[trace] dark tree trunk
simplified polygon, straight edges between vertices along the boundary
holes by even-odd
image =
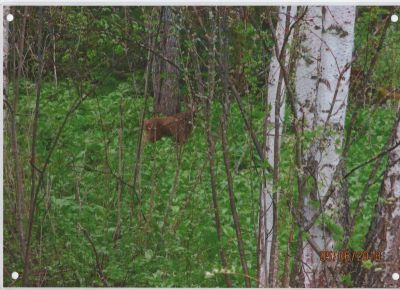
[[[162,7],[161,10],[159,33],[160,39],[156,46],[160,54],[155,55],[153,66],[153,77],[154,99],[154,114],[174,115],[180,111],[180,103],[178,89],[178,69],[176,65],[178,57],[178,47],[177,34],[174,30],[173,24],[174,20],[174,13],[172,7]]]

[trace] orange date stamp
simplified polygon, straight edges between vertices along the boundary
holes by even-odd
[[[320,262],[332,262],[339,261],[345,263],[356,262],[360,262],[369,260],[374,261],[381,261],[383,258],[383,252],[375,250],[369,252],[367,251],[355,251],[344,249],[345,250],[333,251],[324,250],[320,252]]]

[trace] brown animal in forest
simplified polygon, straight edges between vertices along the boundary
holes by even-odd
[[[144,138],[145,142],[155,142],[159,140],[163,137],[171,137],[176,143],[181,145],[186,142],[192,130],[193,126],[193,120],[195,111],[194,108],[190,108],[188,111],[165,117],[157,117],[150,119],[144,121]]]

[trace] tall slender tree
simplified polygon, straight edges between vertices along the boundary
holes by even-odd
[[[276,27],[276,36],[277,42],[272,53],[272,59],[270,64],[268,80],[268,91],[267,102],[268,110],[265,122],[266,123],[265,146],[266,150],[265,155],[269,164],[273,170],[273,177],[272,181],[267,179],[263,182],[261,191],[260,202],[258,254],[259,284],[260,287],[276,287],[277,265],[277,224],[278,214],[277,212],[278,192],[274,187],[279,179],[279,171],[280,147],[285,107],[285,84],[283,78],[283,72],[280,67],[279,60],[283,61],[288,67],[289,57],[289,48],[292,38],[290,28],[294,21],[297,10],[297,6],[279,6],[278,20]]]
[[[378,202],[375,208],[375,213],[369,231],[365,248],[372,254],[373,265],[370,270],[361,269],[357,274],[356,282],[356,286],[363,287],[373,287],[392,288],[400,285],[392,278],[392,274],[399,271],[400,251],[400,155],[400,104],[398,108],[397,118],[390,141],[390,149],[394,149],[389,152],[388,163],[381,186]]]
[[[321,7],[307,7],[306,14],[300,28],[299,38],[302,40],[299,49],[299,56],[295,78],[296,99],[295,106],[297,120],[301,132],[308,132],[313,129],[316,110],[316,102],[319,80],[321,76],[320,68],[321,64],[322,26],[322,20]],[[303,207],[305,203],[305,190],[304,181],[307,177],[304,171],[309,156],[307,148],[307,144],[301,144],[301,148],[302,156],[299,156],[299,179],[301,179],[299,189],[299,206]],[[297,257],[302,257],[303,262],[313,263],[316,257],[311,247],[304,247],[302,240],[304,234],[300,228],[299,237],[300,241],[297,250]],[[304,276],[302,274],[303,265],[300,260],[295,262],[295,272],[303,278],[296,281],[297,286],[304,286]],[[310,219],[313,212],[309,211],[301,212],[301,219],[299,223],[303,224],[306,219]],[[300,140],[295,141],[300,142]]]
[[[19,91],[19,82],[23,74],[24,56],[26,36],[26,32],[27,20],[29,11],[28,7],[25,7],[20,26],[18,27],[15,21],[12,28],[16,30],[19,29],[20,33],[20,38],[17,40],[13,34],[13,45],[14,49],[13,56],[19,60],[13,62],[14,64],[12,77],[13,89],[13,97],[11,103],[10,126],[10,141],[14,163],[15,185],[15,214],[17,233],[19,239],[21,252],[21,258],[24,263],[24,255],[26,248],[26,239],[24,225],[24,220],[25,212],[24,208],[25,200],[24,196],[25,194],[24,179],[22,163],[20,157],[20,146],[18,139],[19,132],[18,131],[16,111],[18,111]]]
[[[209,44],[209,52],[208,75],[209,78],[208,83],[208,97],[205,106],[205,127],[207,138],[208,150],[209,164],[210,178],[212,197],[212,201],[214,212],[214,218],[219,245],[219,249],[218,249],[222,267],[225,269],[224,278],[227,287],[233,287],[232,280],[227,272],[228,266],[228,262],[225,250],[223,246],[223,235],[220,215],[219,198],[217,188],[217,181],[215,167],[215,141],[212,134],[211,117],[211,110],[214,99],[215,92],[216,62],[216,28],[214,13],[212,7],[209,11],[209,17],[211,25]]]

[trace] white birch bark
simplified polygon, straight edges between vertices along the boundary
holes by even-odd
[[[318,166],[317,171],[317,177],[318,187],[317,194],[320,201],[325,197],[332,182],[338,164],[340,160],[340,149],[342,148],[343,136],[347,105],[350,75],[350,70],[354,40],[355,6],[327,6],[322,9],[323,17],[323,27],[324,31],[323,36],[321,64],[322,69],[317,101],[317,109],[316,128],[324,128],[325,130],[315,156]],[[317,241],[322,249],[332,249],[333,244],[331,240],[327,241],[323,236],[318,236]],[[328,202],[327,209],[333,204]]]
[[[285,106],[285,85],[276,53],[274,48],[269,70],[268,83],[268,95],[267,102],[269,110],[266,120],[267,127],[266,130],[266,157],[272,169],[276,159],[275,148],[280,146],[284,116]],[[260,209],[259,264],[259,287],[268,287],[268,273],[274,261],[271,261],[271,253],[272,239],[274,234],[273,229],[274,212],[273,205],[273,187],[272,180],[266,180],[261,189]],[[291,34],[285,44],[284,41],[287,31],[287,26],[293,24],[297,10],[297,6],[280,6],[279,11],[276,33],[278,51],[283,53],[282,58],[287,68],[290,56],[288,48],[292,39]],[[276,136],[275,129],[278,128],[279,136]],[[286,47],[282,50],[283,44]]]
[[[366,247],[372,253],[374,252],[380,255],[380,259],[374,259],[372,269],[367,271],[363,269],[361,273],[361,281],[356,281],[356,286],[361,287],[398,288],[400,285],[400,281],[395,281],[392,277],[393,273],[400,273],[400,200],[400,103],[398,107],[397,120],[394,129],[392,139],[389,148],[394,148],[388,155],[388,163],[382,183],[378,202],[375,209],[375,215],[371,225]]]
[[[322,23],[322,15],[320,6],[313,7],[309,7],[302,24],[300,31],[300,54],[297,66],[296,75],[296,107],[298,114],[298,118],[301,120],[305,130],[312,130],[316,113],[316,100],[318,89],[319,80],[321,76],[321,67]]]
[[[317,112],[317,101],[319,81],[321,77],[321,57],[322,35],[322,7],[318,6],[308,8],[300,30],[300,54],[296,71],[296,108],[298,118],[302,125],[304,131],[307,132],[313,129]],[[310,282],[314,269],[307,266],[318,263],[318,257],[306,241],[303,244],[302,262],[303,262],[302,268],[305,279],[305,287],[309,287]],[[310,220],[315,212],[309,208],[310,199],[310,195],[304,195],[304,202],[305,208],[303,213],[306,220]],[[313,156],[310,150],[310,144],[305,144],[304,152],[302,174],[306,174],[304,171],[309,158]]]
[[[317,184],[314,195],[309,194],[305,195],[304,206],[304,216],[308,222],[317,212],[317,208],[312,205],[312,199],[321,202],[325,197],[332,182],[340,157],[339,151],[342,145],[344,123],[347,105],[350,71],[354,38],[355,6],[326,6],[322,7],[309,7],[308,16],[314,20],[307,19],[303,32],[304,53],[298,64],[296,78],[296,89],[298,101],[298,115],[304,122],[305,131],[312,129],[321,132],[316,141],[305,155],[309,166],[313,166],[313,171],[315,175]],[[322,267],[318,254],[306,240],[303,246],[303,270],[305,287],[320,287],[325,285],[323,280]],[[334,243],[327,232],[322,219],[322,225],[313,225],[307,234],[321,250],[333,250]],[[305,171],[306,175],[311,173]]]
[[[383,253],[384,260],[387,264],[383,267],[382,282],[381,287],[387,288],[392,287],[400,287],[400,282],[392,279],[392,274],[396,272],[400,274],[400,145],[389,154],[389,163],[387,173],[386,173],[383,186],[384,194],[388,203],[383,214],[385,219],[381,222],[386,222],[386,246]],[[400,113],[398,116],[397,127],[394,140],[393,139],[392,146],[400,143]]]

